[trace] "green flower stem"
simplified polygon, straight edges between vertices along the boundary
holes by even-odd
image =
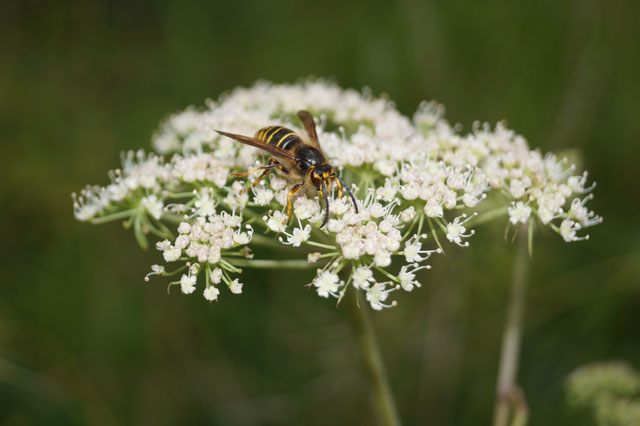
[[[445,254],[444,248],[442,246],[438,238],[436,230],[433,224],[433,221],[428,217],[427,219],[433,236],[436,243],[438,247],[439,247],[443,254]]]
[[[138,210],[135,207],[134,209],[130,209],[118,212],[108,215],[90,219],[89,222],[93,224],[102,224],[113,221],[121,219],[128,218]]]
[[[184,265],[173,271],[167,272],[166,270],[164,273],[158,274],[161,276],[172,276],[177,274],[181,272],[187,268],[187,267],[188,266]]]
[[[184,198],[193,197],[195,195],[193,191],[187,191],[183,192],[171,193],[167,194],[165,198],[172,199]]]
[[[311,264],[305,260],[278,260],[256,259],[248,259],[228,258],[227,262],[235,267],[240,267],[264,269],[307,269],[317,267],[317,264]]]
[[[514,412],[512,420],[510,426],[525,426],[528,422],[529,414],[529,410],[525,399],[522,390],[518,388],[513,402],[514,408]]]
[[[384,269],[374,265],[374,268],[381,273],[390,279],[394,282],[399,282],[399,279],[389,273]]]
[[[402,241],[406,240],[410,233],[413,229],[417,222],[417,219],[414,219],[410,224],[408,228],[402,237]]]
[[[332,245],[324,244],[309,240],[305,242],[305,244],[313,246],[330,250],[337,250],[337,247]]]
[[[228,262],[223,258],[224,259],[221,259],[219,263],[222,268],[223,272],[223,274],[225,269],[229,270],[235,273],[241,273],[242,271],[235,266],[237,265],[232,265],[232,264]]]
[[[134,235],[137,241],[141,248],[146,249],[148,248],[148,240],[143,230],[143,223],[144,215],[139,212],[133,215],[130,220],[133,219]]]
[[[179,224],[182,222],[186,222],[189,220],[184,218],[184,215],[182,215],[171,213],[165,211],[162,216],[161,219],[166,221],[172,224]]]
[[[358,306],[357,302],[356,291],[352,290],[347,304],[349,305],[351,321],[360,347],[365,369],[373,396],[373,404],[378,416],[381,426],[398,426],[401,424],[398,416],[397,411],[379,349],[368,313],[369,305]]]
[[[475,226],[480,225],[494,220],[507,214],[508,212],[508,207],[504,206],[505,207],[501,207],[481,213],[474,218],[469,220],[469,226]]]
[[[278,242],[277,239],[272,236],[267,236],[256,233],[254,233],[251,239],[250,246],[259,246],[271,248],[274,248],[278,250],[289,251],[294,251],[299,253],[299,248],[291,247],[293,246],[283,244]]]
[[[496,400],[494,408],[493,426],[507,426],[510,418],[523,426],[526,422],[526,418],[521,415],[519,408],[526,405],[523,393],[516,384],[516,380],[522,333],[522,325],[525,306],[525,298],[529,265],[528,252],[528,229],[527,224],[520,226],[518,244],[514,265],[512,286],[505,328],[503,334],[502,345],[499,364],[499,370],[496,391]]]

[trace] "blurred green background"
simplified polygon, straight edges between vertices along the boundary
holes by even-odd
[[[590,229],[591,241],[569,244],[547,231],[537,235],[528,298],[519,382],[524,388],[531,410],[531,425],[563,425],[573,423],[563,401],[563,379],[569,371],[586,362],[623,358],[640,368],[640,228],[637,221],[640,204],[640,64],[637,2],[593,0],[518,2],[411,1],[387,2],[201,1],[48,1],[0,2],[0,138],[2,277],[0,301],[0,424],[11,425],[369,425],[374,423],[360,360],[346,313],[304,287],[312,273],[247,272],[243,296],[225,295],[211,306],[200,297],[167,296],[162,279],[148,284],[141,279],[160,255],[139,250],[131,234],[118,224],[92,226],[74,221],[70,193],[89,183],[107,183],[106,170],[119,166],[119,151],[149,146],[150,135],[165,115],[261,78],[286,83],[308,75],[331,77],[343,87],[370,87],[375,94],[386,93],[403,113],[411,114],[422,99],[436,99],[446,105],[448,119],[469,129],[474,120],[494,122],[503,119],[542,151],[581,150],[584,166],[598,183],[592,207],[606,219],[603,225]],[[398,296],[399,307],[375,315],[375,323],[403,421],[407,425],[474,425],[490,423],[498,357],[514,247],[504,243],[502,223],[479,228],[469,250],[450,250],[435,260],[421,290]]]

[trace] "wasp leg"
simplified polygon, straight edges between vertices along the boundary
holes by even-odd
[[[288,169],[287,169],[279,163],[276,159],[272,158],[269,165],[262,167],[265,169],[261,175],[254,182],[252,186],[254,187],[259,183],[261,179],[265,177],[273,168],[277,168],[287,174],[289,173]]]
[[[263,173],[253,182],[252,187],[255,187],[260,181],[263,178],[271,172],[273,168],[278,168],[279,164],[280,163],[276,164],[270,165],[263,167]]]
[[[258,167],[252,170],[246,172],[236,173],[230,173],[234,176],[239,177],[244,177],[252,174],[258,171],[263,170],[269,171],[270,170],[274,168],[279,166],[279,164],[276,160],[272,159],[271,163],[275,162],[277,164],[271,164]]]
[[[242,177],[247,176],[261,170],[264,172],[253,182],[252,186],[254,187],[258,184],[260,180],[266,176],[272,169],[277,168],[281,170],[285,173],[288,173],[288,170],[280,164],[277,160],[272,158],[270,161],[270,164],[259,167],[250,171],[239,173],[232,173],[233,176]]]
[[[335,182],[338,189],[338,198],[341,199],[342,199],[342,185],[338,179],[336,177]]]
[[[303,187],[305,182],[301,182],[293,186],[291,190],[289,192],[287,196],[287,217],[284,222],[284,224],[288,222],[291,216],[292,203],[291,198],[294,194],[298,192]]]
[[[327,181],[328,180],[324,179],[321,182],[321,188],[323,188],[319,191],[320,195],[324,197],[325,207],[326,212],[325,213],[325,218],[321,226],[320,225],[321,228],[325,226],[329,219],[329,214],[330,206],[329,208],[328,187]]]
[[[258,171],[267,169],[271,169],[277,166],[273,165],[267,165],[265,166],[261,166],[252,170],[246,172],[236,173],[235,172],[231,173],[233,176],[240,177],[244,177],[252,174]]]

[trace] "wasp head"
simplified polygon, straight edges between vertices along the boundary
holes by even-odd
[[[310,179],[314,186],[320,190],[322,190],[322,183],[323,181],[327,182],[333,179],[335,179],[336,175],[335,169],[331,165],[325,164],[318,167],[312,169],[310,173]]]
[[[319,194],[324,198],[326,211],[325,218],[321,226],[322,227],[327,223],[329,216],[329,200],[328,195],[329,187],[333,182],[337,183],[340,198],[342,195],[342,187],[346,190],[352,201],[357,214],[358,210],[356,201],[348,186],[344,182],[337,174],[335,170],[331,165],[324,164],[310,170],[309,175],[312,184],[319,190]]]

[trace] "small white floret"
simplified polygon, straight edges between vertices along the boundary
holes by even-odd
[[[177,261],[180,257],[181,253],[181,249],[174,247],[169,246],[163,253],[163,256],[166,262],[170,262]]]
[[[236,278],[229,283],[229,288],[232,293],[237,294],[241,294],[242,292],[243,284],[239,282],[240,281]]]
[[[338,290],[340,286],[339,278],[337,274],[327,271],[323,271],[314,279],[313,283],[317,290],[318,295],[327,299],[330,295],[338,298]]]
[[[531,207],[521,201],[516,202],[512,202],[510,207],[508,209],[509,219],[511,223],[515,225],[518,223],[527,223],[528,220],[532,211]]]
[[[214,286],[208,286],[204,291],[203,295],[206,300],[211,301],[217,300],[219,294],[219,290]]]
[[[468,234],[465,234],[467,228],[463,225],[475,215],[475,214],[467,218],[466,213],[460,216],[455,218],[453,222],[448,223],[446,227],[446,237],[449,241],[464,247],[468,246],[470,244],[467,242],[463,242],[461,238],[466,238],[471,236],[475,233],[472,229]]]
[[[307,241],[310,238],[311,226],[307,225],[303,228],[294,228],[291,236],[287,238],[288,243],[295,247],[299,247],[302,243]]]
[[[195,290],[195,285],[197,277],[194,275],[187,275],[183,274],[180,280],[181,291],[185,294],[190,294],[194,292]]]
[[[214,284],[218,284],[221,282],[222,278],[222,270],[219,268],[215,268],[210,274],[209,278],[210,282]]]
[[[353,283],[355,288],[361,288],[365,289],[369,287],[371,283],[375,282],[372,271],[369,267],[358,267],[353,271],[352,276]]]

